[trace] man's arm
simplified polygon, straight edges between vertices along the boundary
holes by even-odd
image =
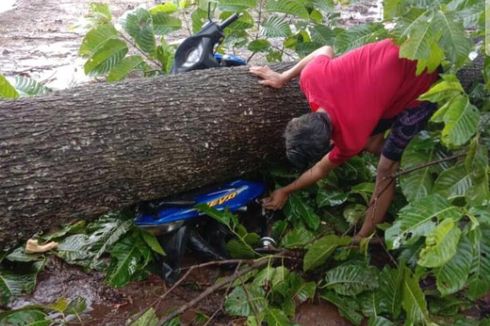
[[[314,58],[319,55],[325,55],[331,58],[335,56],[333,48],[330,46],[323,46],[302,59],[294,66],[288,70],[282,73],[275,72],[267,66],[252,66],[249,71],[262,79],[259,83],[268,86],[275,88],[279,88],[283,87],[286,83],[293,79],[297,77],[308,63]]]
[[[277,210],[282,208],[287,201],[288,198],[291,193],[298,190],[303,189],[314,184],[322,178],[326,177],[337,165],[330,161],[327,154],[318,162],[310,169],[303,173],[300,177],[290,184],[284,187],[278,189],[273,192],[270,197],[264,199],[263,205],[267,209]]]

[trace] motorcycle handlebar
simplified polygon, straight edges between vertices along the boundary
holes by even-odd
[[[225,20],[219,25],[220,29],[222,29],[222,30],[237,20],[240,16],[238,13],[235,13],[229,17]]]

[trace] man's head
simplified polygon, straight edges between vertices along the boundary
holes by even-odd
[[[290,162],[297,168],[304,170],[321,159],[331,148],[331,136],[332,130],[330,121],[328,115],[324,112],[312,112],[293,119],[287,125],[284,135],[286,143],[286,154]]]

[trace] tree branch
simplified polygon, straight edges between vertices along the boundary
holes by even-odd
[[[267,264],[268,260],[264,259],[277,258],[281,258],[272,256],[273,257],[263,257],[250,261],[246,262],[250,265],[238,272],[226,277],[221,279],[213,285],[209,287],[195,298],[186,304],[181,306],[176,310],[169,314],[159,320],[158,325],[163,325],[166,323],[195,305],[201,301],[209,295],[223,287],[231,283],[240,277],[255,269],[259,268]]]

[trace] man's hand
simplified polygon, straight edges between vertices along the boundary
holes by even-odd
[[[289,194],[284,188],[280,188],[276,190],[271,194],[271,195],[263,200],[263,207],[267,209],[274,210],[280,210],[284,206],[288,199],[289,195]]]
[[[282,88],[286,84],[288,80],[283,74],[276,72],[267,66],[252,66],[249,70],[250,73],[259,77],[263,79],[259,81],[260,84],[268,86],[275,88]]]

